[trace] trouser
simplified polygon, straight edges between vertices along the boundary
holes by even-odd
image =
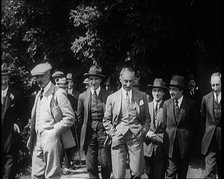
[[[59,179],[61,176],[61,171],[60,158],[62,149],[62,145],[60,141],[60,138],[53,128],[50,130],[46,130],[41,133],[42,134],[37,134],[37,139],[36,143],[34,147],[32,159],[32,170],[31,175],[32,179],[41,179],[45,178],[50,179]]]
[[[217,171],[219,179],[223,178],[222,176],[221,159],[221,152],[218,147],[216,141],[214,137],[213,138],[211,142],[210,146],[206,155],[205,156],[205,178],[207,179],[211,179],[216,178],[216,168],[217,170]]]
[[[165,178],[165,155],[164,158],[163,158],[159,156],[155,156],[153,153],[151,157],[147,157],[145,156],[146,172],[147,175],[149,179],[161,179]]]
[[[176,175],[178,175],[178,179],[185,179],[187,177],[187,173],[189,164],[189,160],[188,157],[181,157],[179,143],[177,138],[176,137],[174,144],[174,148],[173,155],[172,157],[168,157],[168,164],[166,172],[166,178],[172,179],[176,179]]]
[[[111,152],[112,156],[112,167],[114,178],[125,178],[126,172],[127,155],[129,158],[129,163],[131,175],[131,178],[140,178],[144,171],[145,164],[144,161],[143,144],[142,137],[138,138],[129,130],[123,137],[123,134],[117,134],[122,136],[120,137],[116,136],[116,133],[113,137],[112,143],[112,148]],[[119,144],[115,146],[113,146],[114,142],[119,143]],[[119,141],[114,141],[117,140]]]
[[[92,178],[99,179],[98,163],[101,167],[101,174],[103,179],[109,179],[111,174],[112,169],[111,166],[111,151],[110,146],[104,146],[103,144],[105,140],[107,135],[106,136],[105,130],[101,124],[99,124],[95,132],[93,129],[89,129],[87,135],[90,140],[89,140],[87,148],[85,150],[87,171],[89,175],[89,178],[94,179]]]
[[[6,142],[4,142],[2,144],[1,157],[2,155],[1,170],[2,168],[1,174],[1,178],[4,179],[14,179],[18,170],[18,164],[17,166],[19,152],[19,148],[18,141],[15,140],[20,140],[20,137],[19,139],[18,134],[12,132],[8,137]]]

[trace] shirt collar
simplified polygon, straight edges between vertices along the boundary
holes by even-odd
[[[99,86],[96,90],[97,96],[99,96],[99,94],[101,87]],[[91,93],[94,94],[94,90],[95,89],[91,88]]]
[[[221,98],[221,92],[219,92],[218,97],[218,102],[220,102]],[[216,94],[214,92],[214,99],[216,99]]]
[[[9,86],[6,86],[8,87],[4,90],[2,90],[2,96],[6,96],[7,92],[9,88]]]
[[[183,100],[183,94],[178,100],[178,106],[180,107]]]
[[[157,105],[158,103],[159,107],[162,101],[161,99],[159,102],[156,102],[154,99],[153,102],[154,108],[156,108],[156,103]]]
[[[132,88],[129,92],[128,90],[128,94],[130,101],[132,98]],[[124,97],[126,97],[126,95],[127,91],[122,87],[122,92]]]

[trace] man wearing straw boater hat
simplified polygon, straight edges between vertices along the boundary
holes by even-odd
[[[78,106],[77,111],[79,124],[82,126],[81,132],[80,143],[80,151],[84,150],[85,154],[86,160],[87,171],[89,175],[89,178],[99,178],[98,163],[101,167],[101,174],[103,179],[107,179],[110,178],[111,170],[111,156],[110,145],[104,145],[105,140],[107,139],[107,135],[103,126],[102,120],[103,120],[105,105],[108,96],[108,92],[100,86],[103,77],[105,76],[101,73],[102,69],[98,66],[92,65],[89,70],[89,72],[84,74],[85,77],[88,77],[89,81],[89,88],[84,92],[80,94],[78,101]]]
[[[151,118],[150,128],[147,134],[147,136],[144,145],[144,152],[146,167],[146,173],[149,178],[158,179],[164,178],[165,176],[165,160],[166,162],[164,147],[164,142],[163,144],[165,128],[163,121],[163,105],[164,101],[163,98],[166,92],[168,92],[168,88],[165,86],[165,82],[160,78],[155,78],[153,84],[154,85],[148,85],[151,90],[152,88],[152,91],[153,101],[148,104],[150,116]]]
[[[194,123],[196,115],[195,106],[194,101],[184,95],[185,85],[185,77],[178,75],[174,75],[171,80],[169,86],[170,90],[169,90],[171,98],[164,102],[163,111],[163,119],[166,126],[166,130],[168,137],[166,142],[168,150],[168,166],[166,171],[167,175],[166,177],[171,178],[176,178],[177,174],[179,179],[183,179],[186,178],[189,164],[189,155],[191,142],[191,138],[194,131]]]
[[[75,141],[69,128],[74,124],[75,118],[74,112],[68,99],[65,90],[59,88],[54,85],[50,80],[52,67],[48,62],[37,64],[32,70],[31,73],[37,82],[41,89],[37,94],[35,100],[31,115],[31,121],[30,138],[28,139],[27,146],[29,150],[32,155],[32,165],[31,178],[50,178],[59,179],[61,176],[61,161],[60,163],[62,148],[66,149],[75,145]]]
[[[27,114],[26,112],[24,100],[22,94],[9,85],[10,75],[11,73],[6,64],[4,63],[1,67],[1,107],[2,105],[1,114],[1,153],[2,159],[1,168],[2,166],[1,178],[8,179],[15,178],[18,168],[17,164],[19,152],[19,142],[21,139],[19,135],[22,131],[28,120]]]

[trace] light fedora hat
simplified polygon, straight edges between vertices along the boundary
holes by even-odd
[[[11,72],[8,67],[6,63],[3,63],[1,66],[1,75],[7,75],[11,74]]]
[[[183,76],[177,75],[173,75],[173,76],[170,82],[169,86],[175,86],[173,87],[183,88],[184,90],[185,86],[185,78]]]
[[[87,74],[86,72],[84,75],[86,77],[93,76],[97,76],[102,78],[106,77],[102,74],[102,68],[99,67],[95,65],[92,65],[89,70]]]
[[[153,84],[152,85],[150,84],[149,83],[148,87],[153,88],[160,88],[165,90],[169,90],[168,89],[165,84],[164,80],[161,78],[155,78]]]

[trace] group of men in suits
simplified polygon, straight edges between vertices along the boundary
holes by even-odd
[[[151,178],[186,178],[189,164],[189,156],[191,148],[191,140],[195,127],[194,122],[197,117],[195,101],[191,99],[184,93],[185,89],[185,77],[178,75],[174,75],[167,87],[162,78],[156,78],[150,87],[152,91],[153,100],[150,102],[147,98],[147,94],[138,90],[134,87],[135,73],[133,69],[129,67],[122,68],[119,79],[122,87],[117,91],[111,94],[101,87],[101,83],[104,77],[102,73],[102,69],[94,65],[90,67],[89,72],[84,75],[89,81],[87,90],[80,94],[78,98],[77,111],[77,119],[75,116],[75,108],[72,107],[65,90],[61,89],[59,85],[55,85],[50,81],[52,66],[48,63],[40,63],[30,72],[38,84],[41,90],[37,93],[34,103],[31,115],[31,126],[30,135],[27,145],[32,155],[32,178],[61,178],[61,156],[62,148],[67,149],[78,145],[69,129],[75,122],[81,128],[80,147],[85,153],[87,169],[90,178],[100,178],[98,168],[99,164],[101,167],[101,177],[106,179],[112,176],[115,178],[125,178],[127,159],[130,169],[130,174],[131,178],[140,178],[144,171]],[[2,68],[2,134],[3,178],[15,178],[15,166],[18,155],[18,137],[28,120],[24,112],[24,108],[22,95],[18,92],[14,90],[8,85],[10,72],[5,64]],[[201,151],[205,158],[205,178],[215,178],[217,166],[219,179],[222,177],[220,156],[221,152],[221,73],[218,72],[211,75],[211,84],[212,92],[204,96],[201,102],[201,113],[205,126],[205,130],[201,145]],[[171,98],[165,101],[163,98],[168,91]]]

